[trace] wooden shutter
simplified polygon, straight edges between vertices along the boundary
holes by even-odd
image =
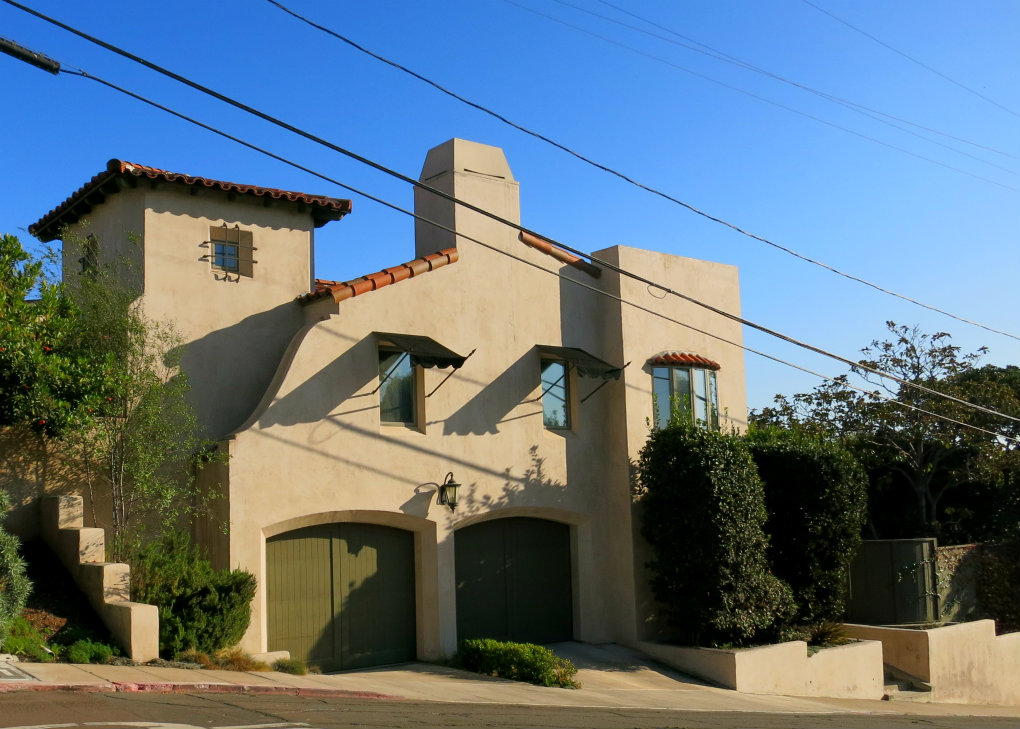
[[[254,255],[253,236],[251,231],[243,230],[238,230],[238,272],[240,276],[253,277]]]

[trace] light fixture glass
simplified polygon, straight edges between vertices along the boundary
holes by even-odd
[[[441,505],[448,505],[452,512],[458,504],[458,490],[461,485],[454,480],[452,472],[449,472],[446,476],[443,483],[438,487],[438,492],[437,503]]]

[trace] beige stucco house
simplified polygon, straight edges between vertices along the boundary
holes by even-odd
[[[65,225],[83,242],[81,255],[65,257],[66,276],[117,255],[131,258],[144,286],[143,305],[149,317],[172,319],[187,341],[184,359],[201,422],[230,457],[223,466],[201,472],[205,487],[215,492],[224,529],[198,524],[196,532],[219,566],[246,568],[259,578],[250,627],[241,646],[249,651],[288,650],[328,670],[449,655],[460,638],[482,636],[546,642],[568,639],[632,644],[655,630],[632,499],[631,465],[657,416],[652,404],[673,401],[693,418],[740,428],[746,416],[743,354],[741,343],[740,325],[616,273],[615,266],[667,284],[727,312],[740,313],[737,271],[733,267],[621,246],[598,251],[595,265],[427,191],[416,190],[416,213],[459,234],[417,220],[414,245],[395,267],[344,283],[314,278],[314,229],[351,212],[347,200],[220,182],[116,161],[31,228],[38,237],[52,240]],[[420,180],[515,223],[520,221],[518,185],[500,149],[456,139],[429,151]],[[437,502],[439,486],[459,482],[456,507]]]

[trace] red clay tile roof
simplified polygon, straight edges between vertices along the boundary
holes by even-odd
[[[692,353],[675,351],[666,351],[660,353],[649,360],[649,364],[654,366],[669,365],[681,365],[702,367],[714,370],[718,370],[722,368],[718,363],[700,355]]]
[[[349,200],[222,181],[176,173],[111,158],[107,165],[107,169],[95,176],[58,206],[29,227],[29,232],[44,241],[54,240],[59,234],[61,226],[75,223],[90,212],[93,206],[104,201],[108,195],[116,193],[127,187],[134,187],[140,179],[215,189],[230,193],[281,200],[310,207],[315,227],[319,227],[332,220],[338,220],[351,211],[351,201]]]
[[[315,291],[299,296],[298,300],[305,303],[330,296],[337,302],[393,284],[456,262],[460,256],[456,248],[448,248],[438,252],[346,282],[341,282],[315,279]]]
[[[521,242],[561,262],[583,271],[596,278],[601,276],[601,269],[537,236],[521,231],[518,237]]]

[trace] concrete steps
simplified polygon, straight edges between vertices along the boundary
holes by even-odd
[[[922,703],[932,703],[932,688],[930,684],[921,679],[899,670],[885,663],[885,679],[883,700],[893,702]]]

